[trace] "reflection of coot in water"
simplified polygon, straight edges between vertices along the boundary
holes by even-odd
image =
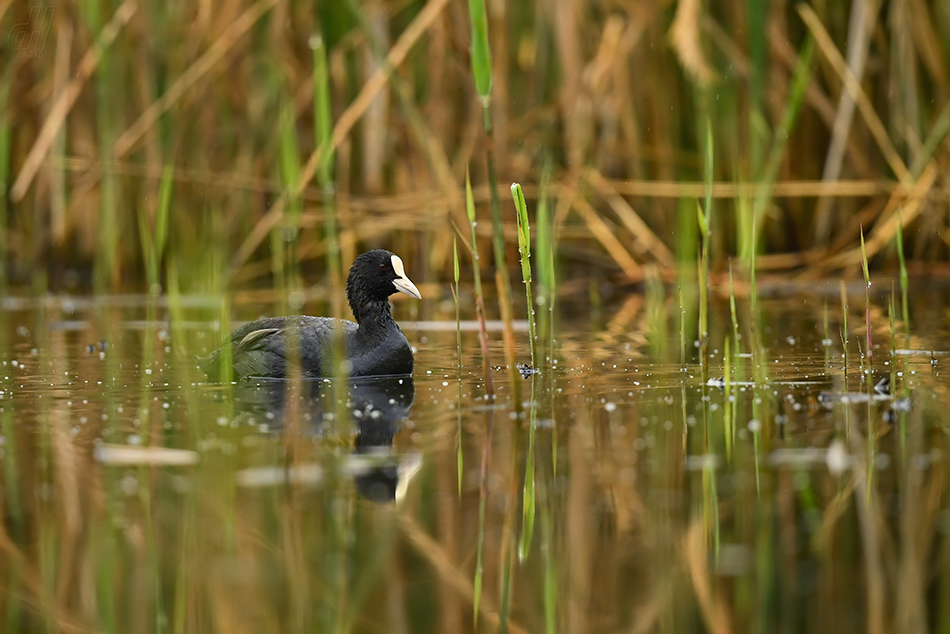
[[[355,441],[354,456],[363,456],[371,459],[372,467],[354,476],[355,487],[365,498],[378,502],[386,502],[400,499],[404,496],[408,482],[421,466],[421,458],[417,455],[405,456],[406,460],[399,460],[392,450],[393,438],[402,421],[406,419],[414,398],[414,387],[411,375],[400,377],[384,377],[369,379],[350,379],[350,409],[358,425],[359,431]]]
[[[358,430],[353,454],[344,461],[341,471],[353,477],[357,492],[374,502],[387,502],[401,499],[405,494],[408,482],[421,466],[421,457],[417,454],[396,455],[392,449],[394,435],[407,417],[414,398],[414,387],[411,374],[378,377],[356,377],[349,379],[344,404],[338,411],[349,413]],[[283,427],[290,381],[265,379],[254,383],[241,385],[235,395],[236,401],[249,415],[262,414],[272,427]],[[335,385],[327,380],[305,380],[300,383],[303,388],[298,396],[290,397],[299,399],[297,411],[316,434],[324,434],[331,423],[325,413],[334,411],[332,399]],[[242,471],[238,481],[247,486],[263,486],[289,481],[301,483],[318,484],[323,481],[323,468],[318,465],[295,465],[290,468],[256,468]]]

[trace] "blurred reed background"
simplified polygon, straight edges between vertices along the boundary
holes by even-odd
[[[300,262],[305,271],[323,271],[327,250],[339,244],[344,265],[364,246],[386,245],[425,267],[414,279],[449,282],[453,232],[469,243],[463,185],[470,169],[477,204],[487,203],[486,136],[470,63],[471,26],[465,2],[300,2],[287,0],[167,2],[145,0],[33,3],[0,1],[0,29],[7,36],[0,79],[0,280],[20,287],[109,291],[140,290],[160,268],[142,246],[155,240],[157,223],[168,223],[160,257],[175,259],[181,292],[285,285],[286,262]],[[694,0],[488,2],[487,10],[492,67],[493,147],[500,188],[519,180],[532,202],[546,161],[551,165],[550,192],[559,263],[585,267],[618,279],[643,280],[645,265],[658,265],[668,279],[678,262],[694,262],[699,251],[696,204],[711,180],[710,269],[723,274],[735,255],[744,269],[787,271],[810,278],[861,267],[859,237],[863,226],[871,268],[896,265],[893,239],[901,222],[911,269],[935,271],[946,258],[950,236],[947,181],[950,117],[950,4],[937,0],[704,3]],[[517,231],[513,206],[503,207],[508,256],[515,258]],[[329,105],[328,127],[317,126],[322,91]],[[704,154],[714,141],[713,173],[704,174]],[[329,161],[316,148],[330,138],[336,159]],[[480,241],[492,233],[487,221],[476,228]],[[169,216],[160,221],[163,181]]]

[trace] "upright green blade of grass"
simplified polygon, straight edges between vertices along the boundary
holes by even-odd
[[[736,432],[735,413],[735,407],[733,403],[732,392],[731,359],[730,341],[727,337],[724,342],[723,363],[723,392],[724,414],[724,440],[726,451],[726,461],[732,463],[733,444]]]
[[[686,311],[684,303],[683,290],[682,285],[678,285],[678,302],[680,317],[679,333],[680,343],[680,357],[681,369],[686,369]]]
[[[742,260],[750,262],[750,272],[754,265],[757,239],[773,189],[785,152],[789,136],[795,123],[812,76],[812,62],[816,45],[814,38],[809,35],[803,44],[796,63],[791,82],[791,88],[781,122],[774,132],[769,153],[762,170],[758,175],[758,183],[752,213],[753,225],[749,243],[741,245],[744,251]]]
[[[313,53],[314,117],[315,146],[324,148],[316,172],[316,178],[322,192],[324,219],[324,239],[326,246],[326,263],[329,281],[330,314],[340,320],[344,314],[344,288],[336,203],[336,189],[333,177],[335,154],[332,150],[332,115],[330,81],[326,49],[322,34],[318,33],[311,37],[309,43]],[[343,337],[338,328],[331,347],[332,365],[335,377],[345,375]],[[338,409],[334,421],[346,420],[344,410],[341,406],[344,399],[330,390],[332,405]],[[335,382],[334,386],[340,385],[346,390],[345,382]]]
[[[469,0],[468,4],[472,29],[471,36],[472,46],[471,65],[483,117],[483,125],[486,141],[486,156],[491,206],[493,245],[496,279],[499,286],[501,315],[504,326],[505,353],[516,407],[520,407],[518,394],[521,389],[516,381],[517,370],[514,332],[510,308],[512,296],[507,264],[503,217],[498,191],[498,180],[494,152],[494,129],[491,110],[492,64],[488,40],[488,22],[484,0]]]
[[[860,239],[862,259],[862,267],[865,283],[866,307],[866,344],[868,365],[869,365],[868,371],[870,372],[872,368],[872,328],[870,310],[870,291],[871,283],[864,237],[863,226],[860,232]]]
[[[315,141],[319,147],[324,147],[316,175],[319,183],[322,187],[333,183],[333,168],[335,160],[335,150],[331,141],[333,128],[329,73],[327,61],[326,48],[322,34],[316,34],[310,38],[310,45],[313,52],[314,113],[315,131]]]
[[[484,0],[468,0],[468,6],[471,25],[471,63],[475,87],[484,108],[488,106],[491,97],[492,81],[492,65],[491,54],[488,37],[488,19]]]
[[[314,116],[315,144],[323,149],[316,174],[317,181],[324,193],[324,238],[327,244],[326,257],[333,296],[332,306],[334,316],[340,318],[343,312],[341,295],[337,291],[342,291],[342,264],[340,258],[339,231],[338,232],[333,173],[335,158],[332,141],[332,112],[329,73],[326,54],[326,49],[322,35],[317,34],[310,38],[310,45],[313,51]]]
[[[841,302],[842,314],[842,326],[841,337],[843,349],[843,371],[844,389],[847,390],[849,350],[848,301],[846,284],[844,280],[839,281],[839,290]]]
[[[473,262],[473,274],[475,290],[476,316],[479,327],[479,333],[482,356],[483,376],[486,392],[490,397],[494,397],[494,389],[490,363],[490,358],[488,346],[488,337],[485,323],[486,319],[480,267],[480,259],[475,228],[477,223],[474,199],[469,176],[466,173],[466,209],[470,227],[471,243]]]
[[[544,165],[539,193],[536,221],[537,227],[537,239],[536,243],[539,279],[541,288],[538,299],[539,306],[543,301],[544,309],[541,313],[539,336],[545,339],[546,351],[539,363],[543,364],[547,374],[547,393],[552,395],[556,392],[554,387],[555,333],[556,277],[555,265],[557,254],[555,229],[552,215],[549,208],[549,196],[552,167],[549,158]],[[551,442],[552,473],[557,474],[557,458],[558,442]],[[557,430],[556,408],[551,407],[550,412],[552,429]]]
[[[550,209],[549,193],[552,167],[549,159],[544,166],[539,192],[536,216],[537,234],[536,244],[539,280],[539,302],[543,301],[545,306],[548,317],[553,315],[556,294],[555,281],[555,268],[556,254],[554,229]],[[541,337],[551,333],[542,328]],[[548,323],[549,327],[553,328],[553,323]],[[549,353],[554,352],[549,349]]]
[[[898,256],[901,294],[902,312],[902,318],[904,322],[905,345],[909,347],[910,339],[910,329],[908,294],[909,279],[904,252],[904,243],[902,226],[903,222],[903,216],[901,211],[898,211],[899,217],[896,229],[896,236],[895,238]]]
[[[9,244],[7,231],[8,223],[8,195],[11,183],[10,165],[12,136],[9,102],[16,64],[9,63],[0,76],[0,290],[5,296],[8,279],[7,265]]]
[[[116,55],[116,46],[109,46],[102,49],[95,77],[95,116],[99,147],[99,158],[101,174],[95,257],[95,289],[100,292],[115,288],[119,282],[123,263],[122,252],[122,236],[123,222],[126,216],[119,211],[123,181],[116,174],[112,165],[114,161],[112,149],[118,134],[118,125],[123,118],[118,109],[127,97],[126,75],[122,67],[123,55]],[[104,34],[109,26],[105,16],[109,13],[110,2],[100,1],[84,3],[87,20],[94,31]]]
[[[523,513],[521,538],[519,542],[518,557],[522,561],[527,558],[530,549],[533,533],[535,510],[535,433],[537,406],[536,381],[537,375],[532,375],[531,396],[529,407],[529,442],[526,461],[522,505]],[[532,275],[530,261],[530,228],[526,203],[522,187],[517,183],[513,183],[510,188],[517,212],[519,249],[521,259],[522,275],[525,286],[532,368],[537,368],[537,361],[534,299],[532,289]]]
[[[301,196],[295,194],[294,189],[303,169],[301,165],[293,101],[288,95],[284,94],[279,117],[279,160],[281,180],[288,197],[284,212],[284,221],[276,226],[272,233],[272,243],[274,247],[272,253],[272,266],[277,274],[277,285],[281,292],[285,309],[293,309],[286,303],[291,292],[300,290],[299,262],[298,249],[302,201]]]
[[[143,206],[139,207],[138,219],[139,223],[139,232],[150,295],[157,295],[161,292],[160,281],[160,267],[165,248],[173,185],[174,167],[168,164],[163,170],[162,177],[159,187],[158,206],[154,221],[154,225],[150,222]]]
[[[737,314],[735,291],[734,289],[732,265],[730,261],[729,270],[729,284],[730,306],[730,311],[733,330],[733,334],[734,350],[737,355],[741,353],[739,325]]]
[[[463,472],[462,431],[462,379],[461,375],[462,369],[462,343],[460,323],[460,299],[459,290],[460,270],[456,236],[453,240],[453,277],[454,281],[452,289],[455,304],[456,322],[457,356],[457,383],[458,387],[457,424],[457,468],[458,494],[461,499]]]
[[[711,123],[708,116],[705,120],[704,180],[705,202],[705,208],[700,208],[697,202],[697,221],[700,231],[702,252],[699,267],[699,290],[700,294],[699,321],[700,360],[703,370],[703,382],[707,379],[708,360],[706,355],[708,340],[708,300],[709,258],[711,223],[713,199],[712,190],[714,163],[714,150]]]
[[[537,367],[537,361],[535,315],[534,301],[532,287],[532,274],[530,260],[530,228],[525,198],[521,185],[514,182],[510,187],[517,212],[519,249],[521,260],[522,277],[525,287],[527,307],[527,319],[529,327],[530,347],[532,366]]]

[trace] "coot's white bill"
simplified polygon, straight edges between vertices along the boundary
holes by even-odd
[[[399,291],[417,299],[421,299],[421,295],[418,289],[409,279],[405,274],[404,265],[400,257],[393,254],[392,259],[393,270],[399,276],[392,283]]]

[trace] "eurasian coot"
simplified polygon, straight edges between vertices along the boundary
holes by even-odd
[[[265,318],[246,324],[232,333],[228,341],[208,357],[202,367],[214,380],[220,376],[221,364],[226,357],[225,351],[230,346],[234,377],[284,377],[288,362],[299,362],[302,376],[310,378],[333,374],[329,362],[335,326],[342,329],[345,349],[344,355],[351,376],[410,374],[413,369],[413,355],[407,339],[392,317],[389,296],[399,291],[421,300],[419,291],[406,275],[401,258],[387,250],[375,249],[358,256],[349,271],[346,290],[349,304],[357,322],[323,317],[299,316]],[[288,346],[299,341],[299,355],[291,355]]]

